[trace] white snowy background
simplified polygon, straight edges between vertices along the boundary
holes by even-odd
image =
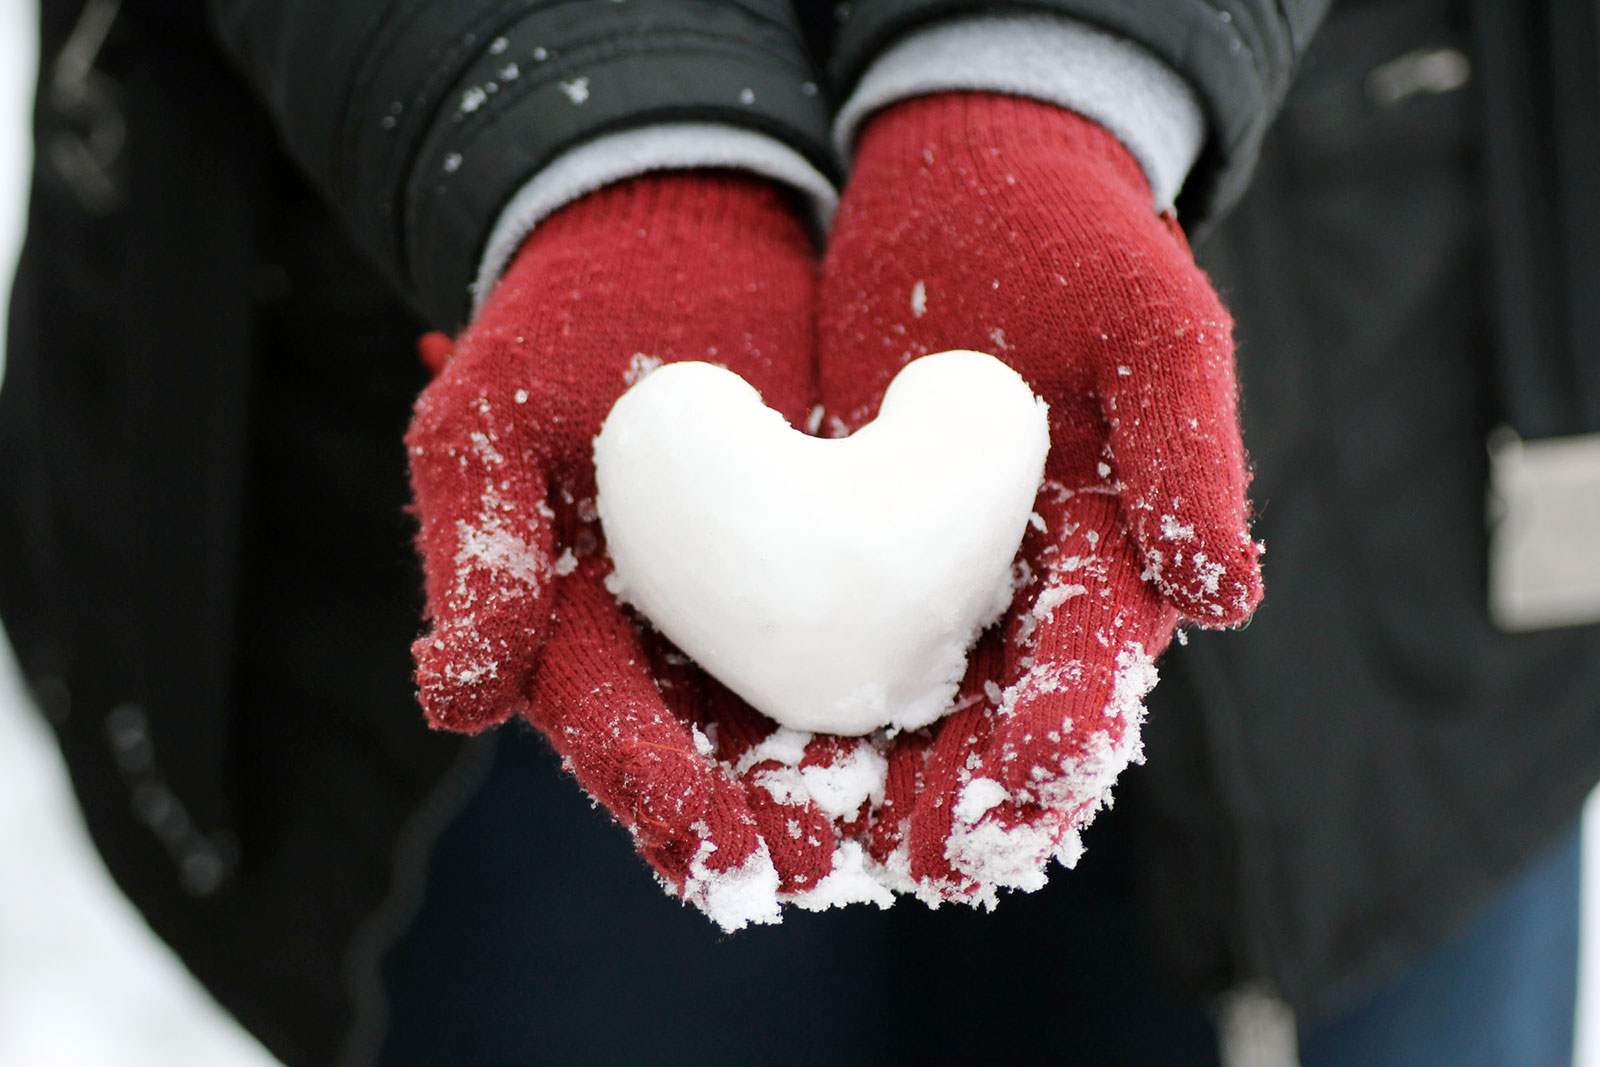
[[[28,703],[8,648],[0,641],[0,1064],[31,1067],[268,1067],[278,1062],[222,1013],[119,894],[97,860],[73,805],[64,769],[45,728]],[[0,293],[7,292],[23,227],[29,147],[27,134],[34,73],[34,0],[0,0]],[[1584,980],[1580,994],[1578,1067],[1600,1067],[1600,836],[1600,800],[1591,800],[1586,836]]]

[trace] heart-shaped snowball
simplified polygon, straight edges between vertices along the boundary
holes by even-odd
[[[856,736],[883,727],[914,730],[949,711],[973,641],[1007,606],[1013,593],[1011,565],[1027,525],[1048,450],[1047,409],[1017,373],[988,354],[959,351],[925,356],[906,365],[886,391],[878,418],[846,439],[821,439],[793,430],[744,380],[724,368],[697,362],[669,364],[644,377],[616,402],[595,441],[598,509],[614,566],[611,588],[700,665],[764,714],[793,729]]]

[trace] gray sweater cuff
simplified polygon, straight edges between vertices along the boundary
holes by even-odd
[[[808,196],[824,232],[839,197],[831,182],[804,157],[780,141],[759,132],[713,123],[664,123],[597,137],[561,154],[520,189],[500,212],[481,257],[477,278],[472,285],[472,312],[475,317],[523,240],[543,218],[584,195],[612,183],[653,171],[699,168],[727,168],[748,171],[791,186]]]
[[[875,111],[903,99],[940,91],[991,91],[1031,97],[1071,109],[1109,129],[1141,164],[1158,210],[1171,208],[1208,132],[1199,100],[1187,83],[1167,65],[1136,44],[1058,15],[1016,15],[960,18],[915,31],[885,50],[868,68],[836,119],[835,140],[847,160],[859,127]]]

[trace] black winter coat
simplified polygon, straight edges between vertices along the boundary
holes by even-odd
[[[438,4],[128,0],[97,50],[94,19],[113,5],[46,0],[30,232],[12,301],[8,373],[0,399],[0,610],[40,704],[56,728],[91,830],[118,881],[217,996],[288,1063],[356,1062],[379,1017],[377,962],[406,920],[431,840],[482,772],[485,746],[427,734],[411,696],[407,646],[420,617],[399,438],[421,374],[409,349],[419,329],[460,322],[477,253],[504,198],[563,149],[598,133],[663,119],[713,119],[771,133],[832,174],[828,110],[888,40],[926,20],[989,7],[975,0],[861,0],[841,10],[769,0]],[[1179,206],[1240,322],[1242,378],[1270,596],[1244,634],[1198,635],[1168,659],[1151,707],[1147,762],[1122,789],[1163,954],[1195,989],[1262,981],[1308,1011],[1326,1007],[1462,919],[1575,813],[1600,771],[1600,633],[1592,627],[1508,638],[1487,626],[1482,597],[1484,432],[1507,419],[1533,435],[1600,428],[1600,358],[1584,288],[1600,238],[1583,192],[1596,187],[1594,4],[1347,3],[1328,20],[1241,206],[1217,224],[1244,188],[1324,4],[1244,0],[1032,0],[1139,41],[1189,79],[1205,103],[1212,136]],[[1458,48],[1474,62],[1471,88],[1375,103],[1369,72],[1418,48]],[[460,93],[494,82],[484,107],[463,116]],[[589,77],[582,108],[558,86]]]

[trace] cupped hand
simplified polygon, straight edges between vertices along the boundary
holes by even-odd
[[[1112,781],[1138,753],[1142,698],[1156,679],[1153,664],[1181,621],[1215,628],[1242,624],[1260,599],[1259,551],[1247,528],[1247,470],[1238,430],[1231,321],[1171,217],[1157,212],[1139,165],[1108,131],[1069,110],[1033,100],[985,93],[949,93],[910,99],[876,114],[864,129],[825,258],[819,312],[820,381],[829,432],[842,435],[873,419],[887,383],[910,359],[958,347],[989,352],[1018,370],[1050,407],[1051,447],[1033,524],[1018,556],[1015,599],[1004,619],[981,638],[953,712],[930,729],[898,738],[888,748],[888,786],[869,831],[872,854],[907,888],[928,899],[993,903],[998,888],[1037,888],[1053,855],[1070,864],[1080,848],[1076,832],[1108,798]]]
[[[833,869],[839,839],[831,816],[808,797],[771,789],[770,774],[784,766],[771,724],[694,668],[620,606],[604,584],[609,568],[594,505],[593,439],[617,395],[662,362],[695,359],[722,363],[748,380],[794,425],[803,421],[814,401],[813,331],[816,253],[793,204],[772,184],[750,176],[704,171],[648,175],[592,192],[539,224],[451,353],[431,346],[443,369],[418,400],[408,442],[430,626],[414,646],[420,702],[434,726],[472,733],[520,714],[545,734],[579,782],[621,822],[665,882],[727,929],[777,919],[779,898],[804,900]]]

